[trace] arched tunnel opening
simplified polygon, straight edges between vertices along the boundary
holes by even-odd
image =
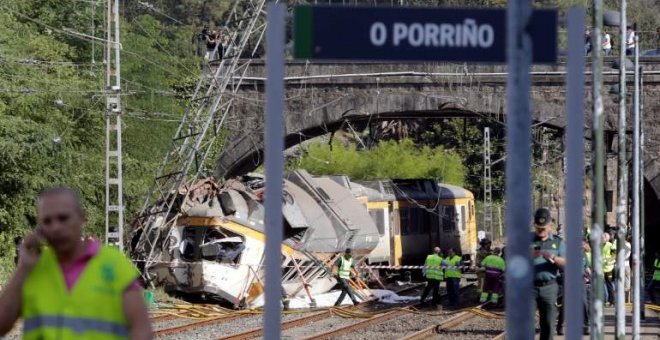
[[[644,261],[646,272],[648,273],[653,271],[653,261],[656,252],[660,252],[660,230],[660,208],[660,200],[653,186],[646,180],[644,182],[644,231],[644,238],[645,248]]]

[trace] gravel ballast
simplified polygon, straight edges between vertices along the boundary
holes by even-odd
[[[451,329],[445,330],[440,334],[433,336],[433,339],[458,340],[468,340],[491,339],[505,330],[505,319],[491,319],[479,317],[474,318],[466,321]]]

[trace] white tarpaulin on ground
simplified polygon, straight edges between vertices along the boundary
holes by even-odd
[[[403,303],[411,301],[419,300],[418,296],[414,297],[406,296],[400,296],[394,292],[389,290],[370,290],[378,300],[383,303]],[[319,294],[314,297],[316,301],[316,307],[332,307],[341,294],[341,290],[334,290],[323,294]],[[289,306],[290,309],[300,309],[309,308],[311,303],[308,296],[303,296],[301,297],[295,297],[290,299]],[[263,306],[263,298],[259,298],[253,302],[253,306],[256,308]],[[342,305],[351,305],[352,303],[349,297],[347,295],[343,300]],[[369,293],[364,290],[365,295]],[[362,302],[362,300],[358,297],[356,298]]]

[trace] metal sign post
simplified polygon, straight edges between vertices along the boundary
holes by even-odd
[[[633,340],[640,339],[640,330],[641,308],[641,294],[642,288],[640,264],[642,260],[640,256],[640,190],[641,186],[640,159],[640,91],[639,80],[640,76],[639,71],[639,40],[637,34],[635,34],[634,47],[634,68],[634,97],[633,136],[633,187],[632,191],[633,199],[632,253],[632,261],[633,267],[632,274],[633,280],[632,284],[633,294],[633,321],[632,330]]]
[[[604,298],[604,279],[602,249],[602,239],[604,224],[605,209],[604,188],[604,157],[605,159],[603,101],[601,89],[603,84],[602,69],[602,51],[601,44],[603,21],[603,7],[602,0],[593,0],[593,10],[592,55],[592,72],[593,78],[592,82],[593,112],[592,141],[593,158],[592,162],[593,186],[592,225],[590,239],[592,259],[591,304],[591,313],[592,320],[591,339],[603,340],[604,314],[605,303]]]
[[[585,75],[584,76],[585,59],[583,53],[583,33],[585,29],[585,20],[586,12],[584,8],[570,8],[568,12],[567,81],[567,88],[566,111],[567,115],[566,148],[567,177],[566,182],[566,229],[565,236],[567,258],[565,270],[564,289],[564,306],[566,325],[566,339],[581,339],[583,324],[583,302],[585,291],[583,272],[584,255],[582,250],[583,220],[584,170],[584,119]]]
[[[508,2],[507,31],[507,54],[509,75],[507,81],[507,133],[506,150],[508,158],[506,165],[506,194],[505,198],[507,202],[516,202],[515,206],[510,203],[506,208],[507,259],[505,304],[517,308],[506,308],[506,339],[531,339],[534,334],[534,317],[531,293],[533,286],[533,270],[530,249],[531,238],[530,233],[531,199],[523,199],[531,196],[531,145],[532,139],[531,130],[530,99],[529,95],[531,86],[532,40],[528,28],[532,22],[532,9],[531,2],[527,0],[514,0]],[[517,198],[523,198],[516,203]]]
[[[617,190],[618,198],[617,215],[616,286],[616,336],[617,340],[624,340],[626,332],[625,319],[625,290],[624,283],[626,254],[625,243],[625,238],[627,230],[627,211],[628,207],[627,190],[628,192],[627,179],[628,169],[626,151],[626,59],[625,51],[626,41],[626,0],[621,0],[620,9],[620,35],[619,82],[619,94],[618,143],[618,185]]]
[[[266,62],[267,75],[266,86],[265,135],[265,171],[266,177],[265,200],[265,224],[266,234],[265,257],[265,297],[264,320],[264,340],[279,340],[281,336],[281,299],[282,295],[281,276],[281,265],[282,261],[281,244],[283,240],[283,219],[282,210],[284,155],[284,123],[283,119],[284,103],[284,66],[286,5],[271,3],[267,5]]]

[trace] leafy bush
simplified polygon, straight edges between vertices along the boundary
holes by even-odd
[[[330,146],[326,143],[313,143],[302,153],[300,158],[289,163],[290,168],[298,167],[303,168],[316,175],[344,174],[353,179],[361,180],[395,178],[400,179],[435,178],[446,183],[462,186],[464,182],[464,174],[465,170],[460,157],[457,153],[445,150],[441,147],[432,148],[427,146],[421,147],[416,146],[411,140],[403,140],[399,142],[393,141],[382,141],[376,147],[366,150],[359,150],[355,144],[344,144],[335,140]]]

